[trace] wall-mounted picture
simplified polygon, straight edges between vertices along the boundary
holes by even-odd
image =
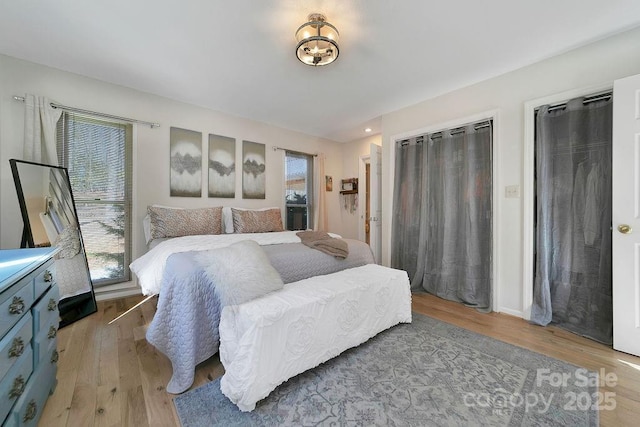
[[[332,176],[325,175],[325,189],[328,193],[329,192],[333,191],[333,183]]]
[[[235,185],[236,181],[235,162],[235,156],[236,144],[235,139],[217,135],[209,134],[208,173],[208,196],[218,198],[235,198]]]
[[[170,127],[170,197],[201,197],[202,193],[202,134],[199,132],[178,128]]]
[[[265,199],[265,185],[266,181],[265,166],[266,159],[265,152],[265,145],[245,140],[243,143],[243,181],[242,186],[243,194],[243,198],[248,199]]]

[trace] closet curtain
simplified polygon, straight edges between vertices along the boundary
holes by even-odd
[[[23,156],[25,160],[52,165],[59,165],[56,146],[56,124],[62,113],[62,110],[51,107],[51,101],[44,97],[39,97],[29,94],[25,95],[24,136]]]
[[[536,245],[534,293],[531,321],[542,326],[554,322],[564,328],[607,344],[612,343],[612,278],[611,255],[611,175],[612,99],[585,103],[582,97],[568,102],[564,108],[540,107],[536,119]]]
[[[492,252],[492,129],[489,121],[481,125],[471,125],[398,142],[396,148],[394,187],[394,211],[392,227],[392,267],[406,270],[409,274],[412,290],[424,290],[443,298],[460,302],[485,310],[491,310]]]

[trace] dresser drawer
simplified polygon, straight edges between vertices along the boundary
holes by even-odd
[[[24,392],[31,374],[32,370],[33,355],[30,345],[5,376],[0,383],[0,419],[4,419],[11,409],[14,403]]]
[[[49,260],[49,261],[35,271],[36,276],[34,282],[34,300],[36,300],[51,286],[55,283],[55,265],[53,260]]]
[[[22,396],[19,398],[9,416],[5,422],[4,426],[36,426],[40,418],[47,399],[52,392],[56,385],[55,370],[55,366],[47,364],[36,370],[32,376]]]
[[[52,359],[57,364],[57,338],[56,340],[57,329],[52,325],[50,330],[45,329],[38,335],[38,339],[34,340],[33,345],[34,365],[34,369],[36,369],[41,365],[45,363],[51,363]]]
[[[12,328],[30,308],[34,301],[32,284],[33,276],[28,276],[9,289],[0,296],[0,336],[4,336],[8,330]]]
[[[32,318],[30,313],[27,313],[0,341],[0,382],[6,374],[31,344],[32,330]]]
[[[33,314],[34,330],[34,335],[38,336],[43,329],[47,328],[53,321],[58,322],[59,318],[58,304],[59,294],[59,289],[57,285],[54,285],[42,298],[41,300],[36,303],[32,310]]]

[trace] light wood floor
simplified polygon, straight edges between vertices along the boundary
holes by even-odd
[[[108,322],[140,301],[140,296],[125,299],[100,302],[98,312],[59,331],[58,385],[54,394],[48,399],[39,426],[179,426],[170,395],[163,390],[171,375],[169,360],[147,343],[144,336],[155,311],[155,299],[110,326]],[[425,294],[413,295],[413,307],[415,311],[485,335],[593,370],[617,374],[618,381],[616,387],[600,388],[600,392],[609,391],[615,393],[616,410],[600,412],[600,421],[602,426],[625,426],[640,425],[640,358],[617,352],[605,346],[553,327],[545,328],[531,325],[521,319],[498,313],[482,314],[472,309]],[[223,369],[216,355],[197,367],[194,388],[221,376]]]

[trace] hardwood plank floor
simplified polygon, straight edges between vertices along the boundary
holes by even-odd
[[[100,302],[97,313],[58,331],[58,345],[60,353],[57,388],[46,404],[39,426],[179,426],[170,395],[164,389],[171,375],[171,365],[167,358],[146,342],[144,335],[155,311],[156,299],[143,305],[112,325],[107,323],[140,301],[142,297],[132,297],[124,299]],[[500,313],[482,314],[473,309],[426,294],[414,294],[413,299],[413,311],[522,347],[593,370],[617,375],[617,385],[601,387],[599,391],[615,393],[615,410],[599,412],[601,426],[636,426],[640,417],[640,358],[615,351],[608,347],[557,328],[534,326],[521,319]],[[198,387],[222,375],[223,368],[217,355],[197,366],[194,387]]]

